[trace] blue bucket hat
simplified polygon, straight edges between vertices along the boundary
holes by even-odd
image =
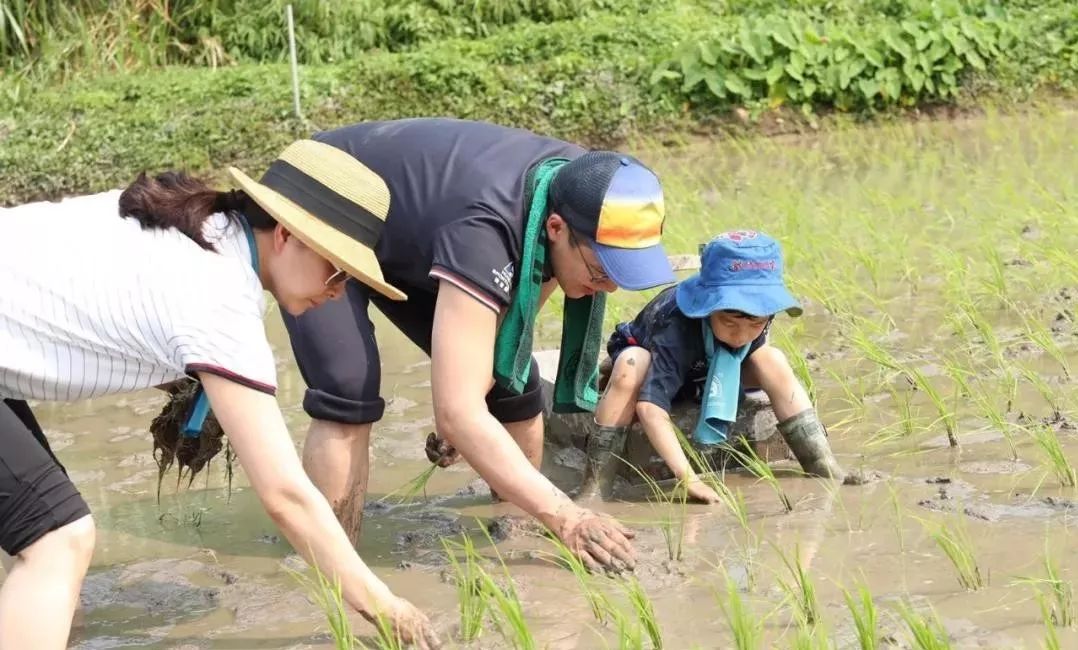
[[[701,269],[699,273],[681,282],[676,288],[676,301],[679,308],[687,317],[702,318],[717,310],[735,310],[759,317],[768,317],[784,310],[792,316],[800,316],[803,310],[785,286],[783,279],[783,259],[779,243],[768,235],[754,231],[731,231],[719,235],[706,244],[701,254]]]

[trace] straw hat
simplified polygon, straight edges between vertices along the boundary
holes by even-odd
[[[390,193],[383,179],[347,152],[327,144],[310,140],[299,140],[288,146],[270,166],[258,183],[239,170],[231,166],[228,171],[245,192],[282,225],[307,245],[350,275],[393,300],[407,300],[406,294],[386,283],[374,252],[390,206]]]

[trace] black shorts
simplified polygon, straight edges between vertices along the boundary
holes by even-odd
[[[53,453],[31,410],[24,401],[4,400],[0,405],[0,546],[8,555],[15,556],[46,534],[90,514],[89,508]]]
[[[431,352],[432,332],[436,296],[426,291],[396,284],[409,296],[407,301],[392,301],[355,280],[349,280],[345,295],[338,300],[330,301],[297,317],[281,312],[300,372],[308,387],[303,402],[304,411],[312,418],[350,424],[372,423],[382,419],[386,403],[380,394],[381,365],[374,327],[368,315],[369,304],[373,303],[396,327],[429,356]],[[488,410],[500,422],[515,422],[529,419],[541,413],[544,409],[538,366],[533,356],[529,378],[523,394],[517,395],[497,385],[486,396]]]

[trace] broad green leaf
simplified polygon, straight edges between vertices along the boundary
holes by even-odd
[[[752,91],[750,86],[742,79],[730,73],[724,80],[725,86],[732,92],[746,99],[750,99],[752,96]]]
[[[908,59],[912,57],[912,50],[909,44],[903,38],[901,33],[896,28],[892,27],[891,29],[886,29],[882,34],[884,41],[893,50],[901,55],[904,59]]]
[[[979,70],[985,70],[986,66],[985,62],[981,56],[973,49],[969,49],[965,54],[966,60],[975,68]]]
[[[774,86],[782,77],[784,73],[784,68],[782,60],[775,60],[768,70],[766,76],[766,81],[769,86]]]
[[[665,68],[659,68],[654,71],[651,76],[649,81],[650,85],[655,85],[667,80],[674,80],[679,78],[682,76],[679,72]]]
[[[708,66],[715,66],[717,62],[717,56],[707,43],[702,40],[699,44],[700,60]]]
[[[798,42],[793,32],[785,21],[776,21],[771,28],[770,35],[772,39],[789,50],[793,50],[797,48]]]
[[[720,99],[725,99],[727,94],[723,82],[723,74],[718,70],[711,70],[704,78],[705,83],[709,91],[716,97]]]
[[[757,63],[763,63],[763,58],[759,50],[757,49],[756,44],[746,24],[743,23],[740,30],[738,41],[742,49],[751,59]]]
[[[742,77],[754,81],[765,81],[768,76],[769,70],[762,67],[754,67],[748,68],[750,67],[742,68],[740,71]]]
[[[919,92],[923,89],[926,78],[925,74],[922,71],[914,69],[908,76],[911,86],[915,92]]]
[[[814,81],[810,80],[806,80],[802,85],[802,91],[804,95],[805,99],[811,99],[815,93],[818,86]]]
[[[867,100],[871,100],[879,93],[880,85],[875,79],[860,79],[858,82],[858,86],[864,96]]]
[[[802,81],[805,67],[805,60],[799,52],[796,51],[791,53],[790,60],[785,69],[788,74],[794,79],[798,81]]]

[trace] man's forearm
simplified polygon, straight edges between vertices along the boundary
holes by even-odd
[[[503,499],[512,503],[556,531],[564,516],[576,508],[571,499],[534,468],[503,426],[488,412],[480,412],[439,425],[439,431],[447,440],[495,491]]]

